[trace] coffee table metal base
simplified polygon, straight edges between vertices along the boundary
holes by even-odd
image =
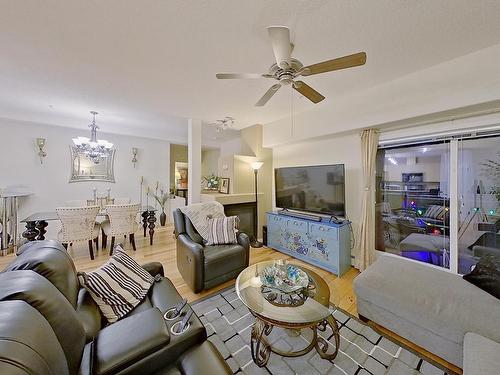
[[[286,357],[298,357],[306,354],[315,348],[321,358],[332,361],[337,355],[340,343],[339,329],[336,321],[334,317],[330,316],[324,320],[315,323],[291,325],[273,321],[265,320],[256,315],[256,320],[252,328],[251,337],[251,352],[254,362],[260,367],[265,366],[269,359],[271,352]],[[313,334],[311,341],[305,348],[297,351],[285,351],[272,347],[267,338],[275,327],[296,330],[306,329],[308,328],[312,330]],[[325,332],[328,325],[332,329],[335,346],[333,352],[327,352],[331,344],[318,334],[318,331]]]

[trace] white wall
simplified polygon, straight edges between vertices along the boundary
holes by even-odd
[[[316,105],[310,110],[294,114],[292,122],[289,117],[264,125],[264,146],[269,147],[337,133],[372,127],[380,127],[388,123],[476,104],[489,102],[493,103],[500,98],[500,74],[498,74],[498,62],[500,58],[500,45],[496,45],[402,77],[341,98],[331,97]]]
[[[403,163],[396,165],[385,162],[384,179],[387,181],[397,181],[402,182],[402,173],[423,173],[424,182],[437,182],[441,181],[441,156],[433,156],[431,157],[417,157],[416,162],[408,163],[406,158],[402,158]],[[447,176],[442,176],[446,179],[447,179]]]
[[[68,183],[70,175],[70,150],[71,138],[78,136],[89,136],[87,131],[28,122],[0,119],[0,187],[15,185],[24,185],[35,194],[22,200],[19,206],[20,220],[36,211],[53,211],[55,207],[63,205],[65,201],[77,199],[92,199],[92,188],[105,193],[107,188],[111,188],[111,195],[115,197],[129,197],[136,201],[140,200],[140,178],[144,175],[145,182],[153,188],[158,180],[163,187],[168,187],[169,179],[169,160],[170,146],[169,142],[157,140],[98,132],[98,138],[105,139],[113,143],[116,149],[114,169],[116,183],[96,182],[86,182]],[[47,156],[41,165],[37,154],[38,150],[34,142],[37,137],[46,138],[46,148]],[[131,150],[133,146],[139,149],[138,160],[135,169],[131,161],[132,157]],[[49,223],[48,236],[55,236],[56,226]]]
[[[320,165],[325,164],[345,164],[345,169],[346,211],[349,218],[353,223],[353,230],[356,235],[360,221],[361,199],[362,188],[361,151],[360,135],[357,133],[331,137],[326,137],[309,141],[273,147],[273,168],[296,166]],[[275,206],[274,195],[274,183],[272,188],[273,206]]]

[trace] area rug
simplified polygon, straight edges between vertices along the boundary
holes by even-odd
[[[193,308],[207,329],[208,339],[215,345],[227,362],[234,374],[263,374],[267,375],[296,374],[318,375],[322,374],[343,375],[447,375],[444,371],[436,367],[417,354],[406,349],[378,333],[367,325],[339,309],[335,310],[333,314],[339,324],[341,340],[338,356],[332,361],[323,360],[314,349],[303,357],[287,358],[271,353],[268,364],[261,369],[251,359],[250,340],[251,329],[254,322],[254,317],[238,298],[233,286],[232,287],[192,304]],[[271,344],[281,349],[289,350],[303,348],[311,330],[303,330],[300,336],[289,335],[285,330],[274,329],[269,337]],[[331,340],[332,332],[329,328],[323,333],[319,333],[327,340]]]

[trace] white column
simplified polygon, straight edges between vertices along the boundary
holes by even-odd
[[[450,244],[450,271],[454,273],[458,273],[458,241],[459,219],[458,180],[458,164],[459,160],[458,149],[458,139],[453,139],[450,143],[450,182],[449,186],[450,192],[450,226],[449,230]]]
[[[195,119],[188,119],[188,204],[199,203],[201,198],[201,155],[201,120]]]

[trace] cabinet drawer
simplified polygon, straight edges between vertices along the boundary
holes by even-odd
[[[303,232],[307,232],[308,228],[308,223],[305,221],[290,219],[288,219],[287,222],[287,227],[289,230],[293,230]]]
[[[268,226],[271,223],[284,223],[285,221],[286,220],[282,217],[275,215],[268,215],[267,218]]]
[[[338,228],[319,224],[310,224],[309,227],[309,232],[312,238],[313,237],[326,237],[330,238],[334,240],[338,240]]]

